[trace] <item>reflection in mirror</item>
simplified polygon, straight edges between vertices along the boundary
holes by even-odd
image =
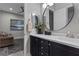
[[[35,28],[35,25],[38,25],[38,20],[39,22],[38,17],[34,12],[31,17],[32,17],[32,27]]]
[[[54,3],[54,5],[50,6],[49,5],[44,14],[44,17],[45,21],[44,21],[47,27],[48,28],[52,31],[55,31],[60,30],[64,28],[69,24],[72,19],[74,15],[74,7],[72,3]]]

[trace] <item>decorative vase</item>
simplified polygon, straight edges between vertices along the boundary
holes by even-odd
[[[38,28],[37,33],[38,34],[43,34],[43,33],[40,28],[39,30]]]

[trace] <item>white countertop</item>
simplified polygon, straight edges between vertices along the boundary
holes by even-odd
[[[69,46],[76,48],[79,48],[79,39],[75,38],[71,38],[63,36],[59,36],[49,35],[39,34],[31,33],[30,35],[40,38],[44,38],[43,39],[55,42]]]

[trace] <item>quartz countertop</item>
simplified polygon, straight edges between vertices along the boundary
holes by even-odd
[[[79,50],[79,39],[75,38],[71,38],[63,36],[59,36],[51,35],[46,35],[42,34],[30,33],[30,35],[40,38],[51,41],[55,42],[69,46],[76,48],[78,48]]]

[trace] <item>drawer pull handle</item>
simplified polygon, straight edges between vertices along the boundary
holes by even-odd
[[[44,41],[41,41],[42,44]]]
[[[50,46],[52,44],[47,44]]]
[[[44,47],[41,47],[42,50]]]
[[[40,54],[43,55],[43,53]]]

